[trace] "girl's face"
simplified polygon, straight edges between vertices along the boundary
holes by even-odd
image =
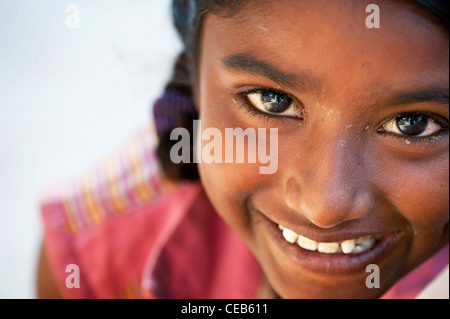
[[[203,129],[217,127],[225,138],[225,128],[278,128],[278,170],[272,175],[260,175],[261,164],[199,164],[201,178],[209,198],[223,219],[240,234],[258,259],[273,290],[282,298],[362,298],[379,297],[396,281],[448,243],[449,199],[449,105],[448,101],[449,61],[448,31],[437,23],[431,15],[410,1],[377,1],[380,11],[380,28],[367,28],[366,20],[372,12],[365,12],[371,1],[278,0],[274,1],[250,1],[231,17],[205,16],[196,97]],[[366,272],[366,267],[372,264],[379,266],[381,288],[369,289],[365,280],[373,271]]]

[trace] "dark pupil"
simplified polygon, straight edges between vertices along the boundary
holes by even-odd
[[[414,136],[419,135],[425,131],[427,127],[428,123],[428,119],[424,116],[420,115],[411,114],[409,115],[402,115],[396,118],[398,128],[402,133],[407,135],[410,136]]]
[[[281,113],[285,111],[289,108],[292,103],[292,99],[285,95],[280,94],[271,92],[267,92],[269,93],[265,93],[261,94],[261,100],[264,105],[264,106],[268,112],[275,113]]]

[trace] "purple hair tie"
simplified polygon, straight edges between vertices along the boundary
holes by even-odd
[[[197,112],[191,97],[176,91],[166,91],[154,104],[153,113],[157,134],[160,136],[173,130],[178,125],[180,125],[181,116],[184,114],[196,115]]]

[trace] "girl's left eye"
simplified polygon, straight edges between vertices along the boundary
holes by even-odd
[[[247,98],[250,103],[261,112],[280,116],[299,117],[299,109],[296,105],[295,101],[285,93],[269,90],[265,90],[246,94]]]
[[[429,116],[423,114],[415,113],[405,113],[397,116],[386,123],[382,128],[382,131],[406,137],[417,137],[424,138],[432,136],[442,131],[443,127],[437,123]]]

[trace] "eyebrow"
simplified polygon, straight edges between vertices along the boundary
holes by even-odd
[[[222,60],[223,65],[230,71],[239,73],[259,75],[269,79],[281,85],[286,86],[292,89],[310,90],[313,88],[319,88],[319,81],[312,76],[305,73],[295,74],[287,74],[256,57],[252,52],[245,52],[225,57]]]
[[[426,90],[418,92],[408,93],[399,93],[391,97],[384,101],[380,102],[376,104],[383,104],[391,106],[400,106],[408,104],[420,103],[427,102],[437,102],[448,108],[449,106],[449,88],[445,89],[436,89]]]
[[[320,90],[320,80],[306,73],[294,74],[288,74],[283,72],[266,62],[261,60],[251,52],[246,52],[228,56],[222,59],[223,64],[229,71],[245,74],[253,74],[265,77],[279,84],[293,89],[305,91],[315,89]],[[372,106],[388,106],[392,107],[410,104],[428,102],[437,102],[449,108],[449,89],[438,88],[408,93],[404,92],[397,93],[392,96],[385,99],[381,99]]]

